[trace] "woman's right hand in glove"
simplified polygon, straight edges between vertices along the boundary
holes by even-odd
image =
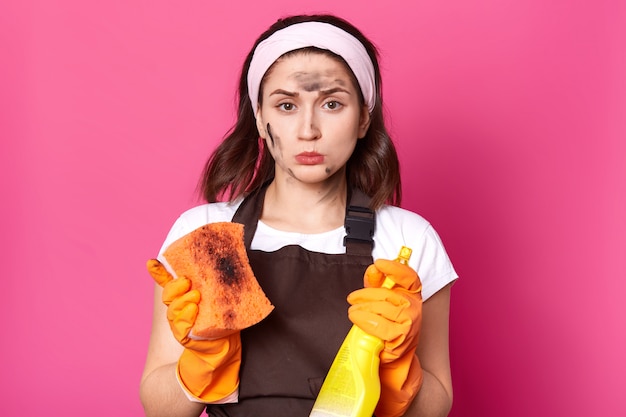
[[[147,269],[152,277],[163,289],[162,299],[167,308],[167,318],[174,337],[185,348],[178,362],[177,373],[179,382],[191,400],[208,403],[232,402],[236,400],[239,381],[239,371],[241,359],[241,344],[239,332],[225,331],[223,335],[210,340],[194,338],[191,332],[197,317],[201,295],[199,291],[191,288],[191,281],[183,277],[175,279],[158,260],[152,259],[147,262]]]

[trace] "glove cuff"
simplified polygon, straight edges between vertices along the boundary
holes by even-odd
[[[239,374],[241,359],[241,347],[240,334],[236,333],[227,337],[204,342],[207,344],[205,352],[201,352],[189,349],[184,350],[178,362],[177,371],[177,378],[183,390],[191,401],[205,403],[219,403],[236,402],[238,398]]]
[[[423,375],[419,360],[413,350],[395,361],[380,366],[381,395],[375,411],[376,417],[398,417],[404,415],[406,411],[419,391],[423,381]]]

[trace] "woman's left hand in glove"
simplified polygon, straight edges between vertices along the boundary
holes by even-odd
[[[348,301],[351,305],[348,312],[350,320],[367,333],[383,340],[384,348],[381,354],[381,363],[393,362],[408,352],[414,352],[418,342],[422,313],[421,282],[416,272],[409,266],[395,261],[380,259],[369,266],[364,275],[364,282],[365,288],[354,291],[348,297]],[[391,279],[395,284],[391,289],[381,287],[386,278]]]

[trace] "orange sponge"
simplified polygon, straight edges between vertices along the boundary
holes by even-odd
[[[193,335],[204,338],[222,337],[225,331],[238,331],[253,325],[264,319],[274,308],[259,285],[250,266],[244,243],[243,224],[228,222],[218,222],[205,225],[173,242],[163,253],[163,258],[177,277],[186,277],[192,282],[192,289],[198,289],[201,294],[198,317],[192,330]]]

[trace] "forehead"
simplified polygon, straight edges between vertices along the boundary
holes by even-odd
[[[347,65],[340,59],[321,52],[301,51],[287,54],[279,58],[270,68],[264,77],[263,84],[289,83],[294,84],[308,85],[311,83],[338,84],[346,87],[356,87],[356,79]]]

